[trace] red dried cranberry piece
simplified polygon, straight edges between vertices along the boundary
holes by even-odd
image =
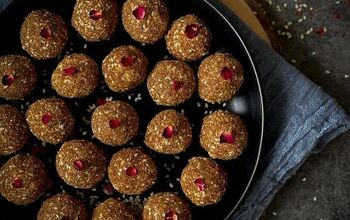
[[[173,82],[173,88],[175,92],[176,92],[182,88],[183,87],[183,83],[179,81],[175,80]]]
[[[178,220],[178,217],[176,212],[174,211],[170,211],[166,213],[165,216],[165,220]]]
[[[137,171],[136,167],[128,167],[126,170],[126,175],[131,176],[129,177],[133,177],[137,175],[138,173],[138,169]]]
[[[50,28],[46,27],[41,30],[40,35],[42,38],[49,39],[52,37],[52,32]]]
[[[199,191],[204,191],[205,185],[203,179],[199,178],[194,181],[194,182],[197,186]]]
[[[221,134],[220,137],[220,143],[225,143],[232,144],[234,141],[234,137],[232,133],[230,132],[225,132]]]
[[[117,119],[110,119],[109,124],[110,128],[113,129],[117,128],[121,125],[121,121]]]
[[[199,25],[195,24],[189,24],[191,25],[187,25],[185,29],[185,33],[188,38],[191,39],[195,38],[198,35],[199,31]]]
[[[76,159],[73,163],[74,167],[79,171],[82,171],[84,169],[85,165],[83,161],[79,159],[77,161]]]
[[[22,180],[18,178],[16,179],[12,182],[12,186],[15,188],[22,188]]]
[[[107,102],[105,99],[99,98],[96,100],[96,105],[99,106],[106,104]]]
[[[126,55],[121,58],[121,64],[124,66],[122,67],[127,67],[132,65],[133,64],[133,60],[132,56],[128,55]]]
[[[103,192],[107,195],[112,195],[114,191],[113,187],[111,183],[108,183],[104,185],[103,188]]]
[[[8,75],[3,76],[2,80],[2,84],[6,86],[8,86],[12,85],[15,80],[14,76],[12,74],[8,74]]]
[[[135,9],[133,10],[133,14],[136,19],[140,20],[144,19],[146,12],[145,7],[141,5],[140,5]]]
[[[64,69],[64,72],[66,76],[72,76],[77,72],[77,68],[73,66],[69,67],[68,67]]]
[[[44,114],[43,116],[42,114],[42,123],[46,125],[47,124],[52,120],[52,116],[48,114]]]
[[[224,67],[221,72],[221,76],[226,80],[229,80],[233,78],[231,77],[233,77],[235,73],[234,69],[230,68]]]
[[[103,16],[103,14],[101,10],[96,10],[94,9],[90,11],[89,14],[91,19],[95,21],[100,20]]]
[[[163,130],[163,134],[162,134],[164,138],[170,139],[174,134],[174,128],[172,126],[168,126]]]

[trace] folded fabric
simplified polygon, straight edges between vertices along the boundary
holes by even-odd
[[[270,202],[276,193],[283,185],[287,179],[291,177],[307,158],[315,151],[337,136],[350,128],[350,120],[345,111],[327,94],[323,90],[308,79],[293,66],[291,65],[251,31],[246,25],[225,6],[220,1],[208,1],[213,5],[221,12],[238,31],[249,50],[256,66],[259,76],[264,97],[265,113],[266,119],[264,140],[260,163],[257,170],[256,176],[245,198],[234,215],[233,219],[258,219]]]

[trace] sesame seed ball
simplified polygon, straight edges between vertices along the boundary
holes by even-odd
[[[135,214],[131,210],[126,203],[113,198],[109,198],[96,207],[93,212],[91,220],[116,220],[120,219],[125,220],[136,220]]]
[[[235,158],[242,154],[242,153],[247,146],[248,140],[248,133],[246,127],[244,123],[240,118],[240,117],[231,112],[227,111],[218,110],[207,116],[203,120],[200,136],[200,143],[203,148],[208,152],[209,156],[215,159],[230,160]]]
[[[181,187],[184,193],[195,205],[200,206],[205,206],[215,204],[219,202],[223,196],[226,190],[227,182],[227,173],[222,169],[220,165],[213,160],[209,158],[201,157],[192,157],[189,161],[187,166],[182,171],[180,183],[181,183]]]
[[[206,101],[210,103],[219,103],[227,101],[233,97],[241,86],[244,80],[243,73],[243,68],[241,64],[231,55],[227,53],[216,53],[209,56],[203,60],[199,67],[198,74],[198,81],[199,79],[198,88],[199,96]]]
[[[161,192],[149,197],[146,202],[142,214],[143,220],[178,220],[176,219],[183,220],[191,220],[191,212],[188,203],[180,197],[175,194],[171,192]]]
[[[30,59],[24,56],[16,55],[6,55],[0,57],[0,77],[1,81],[0,92],[0,97],[10,100],[19,99],[23,98],[31,93],[35,86],[36,85],[37,77],[36,71],[34,66],[31,62]]]
[[[119,146],[123,145],[127,143],[134,137],[138,134],[139,125],[139,121],[138,114],[133,107],[129,104],[125,102],[121,101],[110,101],[105,104],[100,106],[95,109],[92,115],[91,122],[92,130],[96,138],[105,144],[113,146]]]
[[[148,77],[147,82],[147,87],[151,97],[158,105],[171,106],[175,106],[184,102],[190,98],[194,92],[196,87],[196,81],[195,77],[194,72],[191,67],[187,64],[181,61],[171,60],[165,60],[158,62]]]
[[[130,46],[121,46],[114,49],[112,51],[104,60],[102,66],[103,75],[106,83],[111,90],[115,92],[124,92],[132,89],[140,85],[144,81],[147,74],[148,65],[148,61],[145,55],[137,48],[133,46],[129,45]]]
[[[164,110],[155,116],[148,124],[145,136],[145,144],[150,148],[160,153],[169,154],[177,154],[185,151],[189,146],[191,142],[192,138],[192,132],[190,124],[188,119],[184,115],[179,112],[175,110]]]
[[[107,40],[115,33],[118,21],[118,17],[117,4],[115,0],[88,0],[90,1],[82,0],[77,0],[74,9],[71,21],[72,25],[81,36],[86,40],[90,42],[99,42],[105,40]]]
[[[26,113],[26,120],[29,126],[30,130],[39,140],[53,144],[57,144],[63,142],[67,138],[73,133],[75,121],[73,116],[69,107],[63,100],[53,97],[51,98],[46,98],[38,100],[30,105]]]
[[[107,164],[105,156],[102,150],[93,143],[88,141],[82,140],[72,140],[64,143],[56,155],[56,168],[59,176],[69,185],[76,188],[88,189],[93,187],[104,178],[106,171],[106,164]]]
[[[21,112],[16,108],[12,106],[8,105],[0,105],[0,155],[6,155],[14,153],[20,150],[25,144],[29,138],[30,134],[27,124]]]
[[[80,98],[85,97],[92,93],[97,86],[99,82],[99,71],[97,63],[93,59],[86,55],[82,54],[72,54],[65,57],[58,65],[54,71],[51,77],[51,83],[54,90],[61,96],[69,98]]]
[[[194,61],[199,59],[208,54],[211,43],[212,38],[211,33],[209,29],[203,21],[193,14],[189,14],[181,17],[173,22],[170,29],[167,34],[165,38],[168,51],[175,57],[180,60],[185,61]]]
[[[83,202],[75,197],[65,193],[60,193],[50,197],[44,201],[37,215],[37,220],[88,220],[88,214],[87,209]]]
[[[123,4],[122,11],[122,21],[125,29],[131,37],[138,42],[148,44],[152,44],[156,42],[162,38],[166,33],[169,21],[169,15],[168,8],[162,0],[128,0]]]
[[[68,40],[68,29],[64,21],[60,15],[51,12],[46,10],[35,10],[28,14],[23,23],[21,27],[20,34],[20,38],[23,49],[27,51],[29,55],[39,60],[53,58],[59,55],[63,50]]]
[[[37,158],[33,156],[29,155],[24,155],[20,154],[12,157],[1,167],[0,172],[0,194],[9,201],[15,204],[20,205],[26,205],[35,201],[47,190],[49,181],[48,176],[47,170],[44,164]]]
[[[123,193],[130,195],[138,195],[144,192],[153,186],[156,181],[157,177],[157,168],[155,163],[153,159],[140,148],[136,147],[137,148],[129,148],[123,149],[113,155],[108,168],[108,175],[111,182],[113,186],[118,192]]]

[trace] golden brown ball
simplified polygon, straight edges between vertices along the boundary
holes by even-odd
[[[59,175],[67,184],[76,188],[88,189],[92,188],[98,184],[105,176],[107,163],[106,158],[102,150],[93,143],[88,141],[82,140],[72,140],[64,143],[56,155],[56,169]]]
[[[137,219],[135,215],[130,208],[126,203],[113,198],[109,198],[100,204],[93,210],[92,219],[93,220],[135,220]]]
[[[222,168],[222,167],[213,160],[209,158],[201,157],[193,157],[188,161],[188,165],[182,171],[180,183],[181,183],[181,187],[184,193],[195,205],[200,206],[205,206],[215,204],[219,202],[222,198],[226,190],[227,184],[227,174]]]
[[[19,154],[9,159],[0,169],[0,194],[9,201],[15,204],[20,205],[26,205],[31,203],[37,200],[41,195],[45,193],[48,188],[49,184],[48,172],[45,165],[39,159],[35,157],[30,155]]]
[[[61,16],[55,13],[51,12],[47,10],[36,10],[29,13],[25,19],[21,27],[20,34],[20,38],[23,49],[27,51],[29,55],[39,60],[53,58],[59,55],[63,50],[68,40],[68,28],[65,23]]]
[[[51,84],[53,88],[60,96],[70,98],[80,98],[85,97],[89,95],[94,91],[97,86],[99,82],[99,69],[97,63],[93,59],[86,55],[82,54],[72,54],[65,57],[58,65],[54,71],[51,77]]]
[[[88,220],[88,212],[86,207],[84,203],[80,200],[75,197],[65,193],[60,193],[50,197],[44,201],[37,215],[37,220]]]
[[[118,10],[117,5],[115,0],[77,0],[74,9],[71,21],[72,25],[83,38],[88,41],[93,42],[97,42],[110,39],[115,32],[117,27],[118,19]]]
[[[34,66],[31,62],[30,59],[24,56],[16,55],[6,55],[0,57],[0,78],[1,82],[0,91],[0,97],[2,97],[9,100],[20,99],[24,98],[32,92],[36,84],[37,78],[37,74]]]
[[[209,56],[203,60],[199,67],[198,74],[198,88],[199,96],[206,101],[210,103],[221,103],[227,101],[233,97],[237,92],[241,86],[243,82],[244,78],[243,73],[243,68],[239,61],[238,61],[231,55],[227,53],[216,53]]]
[[[30,105],[26,113],[26,120],[29,126],[30,131],[40,140],[46,142],[53,144],[57,144],[62,142],[68,138],[73,133],[74,129],[75,120],[68,105],[62,100],[54,97],[50,98],[46,98],[35,101],[34,103]]]
[[[157,177],[157,168],[154,160],[139,147],[132,148],[126,148],[119,151],[113,155],[108,168],[108,176],[113,186],[118,192],[123,193],[130,195],[138,195],[144,192],[154,185],[156,181]]]
[[[110,101],[96,108],[92,114],[91,125],[94,136],[103,143],[108,145],[115,146],[119,146],[123,145],[127,143],[134,137],[138,134],[139,124],[139,119],[138,114],[134,108],[129,104],[125,102],[121,101]]]
[[[169,15],[168,8],[162,0],[128,0],[123,4],[122,13],[122,21],[125,29],[133,39],[139,42],[148,44],[152,44],[160,40],[166,33],[169,21]]]
[[[193,94],[195,90],[196,86],[196,81],[195,77],[194,72],[190,66],[184,62],[180,61],[172,60],[164,60],[158,62],[148,77],[147,82],[147,86],[149,93],[153,100],[155,102],[159,105],[170,106],[175,106],[180,104],[184,102],[190,98]]]
[[[181,17],[173,22],[165,38],[168,51],[175,57],[180,60],[185,61],[194,61],[199,59],[203,57],[209,53],[212,38],[210,30],[205,23],[194,14],[190,14]]]
[[[227,111],[218,110],[205,117],[203,120],[200,136],[200,142],[202,147],[208,152],[209,156],[215,159],[230,160],[235,158],[241,155],[244,150],[247,146],[248,142],[248,132],[246,127],[244,123],[240,118],[240,117],[231,112]]]
[[[131,45],[127,46],[121,46],[113,49],[109,55],[107,55],[103,62],[102,66],[102,70],[105,81],[108,86],[112,91],[117,92],[124,92],[133,89],[143,83],[145,78],[147,74],[148,65],[148,61],[146,57],[141,50]]]
[[[187,202],[180,197],[175,194],[171,192],[160,192],[148,198],[145,204],[142,215],[143,220],[178,220],[176,219],[183,220],[191,220],[191,211]]]
[[[14,153],[20,150],[26,143],[30,136],[30,132],[26,122],[23,114],[16,108],[12,106],[8,105],[0,105],[0,155],[6,155]]]
[[[150,148],[160,153],[169,154],[177,154],[183,152],[188,148],[191,143],[192,139],[192,131],[191,126],[188,119],[184,115],[179,112],[175,110],[164,110],[156,115],[148,124],[145,136],[145,144]]]

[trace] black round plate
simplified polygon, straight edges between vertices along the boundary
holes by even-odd
[[[91,112],[96,105],[96,99],[101,98],[110,98],[127,101],[133,105],[139,113],[141,124],[140,135],[132,141],[132,145],[140,145],[154,156],[159,170],[159,177],[154,187],[139,197],[124,196],[114,192],[113,196],[121,198],[134,203],[140,203],[152,193],[162,191],[175,191],[185,198],[182,192],[178,181],[182,168],[186,165],[189,158],[198,155],[207,156],[206,152],[200,147],[198,137],[203,116],[216,109],[229,109],[240,115],[248,126],[249,136],[249,144],[242,156],[232,161],[218,161],[229,174],[229,186],[223,199],[216,205],[201,208],[191,205],[193,219],[229,219],[246,192],[253,177],[259,158],[262,140],[264,119],[262,97],[260,86],[254,65],[247,49],[236,31],[214,6],[205,0],[167,0],[166,2],[169,7],[172,21],[180,16],[190,13],[196,14],[208,24],[213,34],[213,44],[211,48],[211,53],[218,51],[231,53],[243,64],[245,75],[245,82],[237,95],[231,100],[223,105],[208,105],[195,94],[190,100],[175,108],[180,111],[184,111],[193,125],[194,138],[191,147],[185,152],[175,157],[158,154],[150,150],[144,146],[142,136],[150,119],[157,113],[167,108],[158,106],[152,101],[144,84],[131,92],[119,94],[111,92],[104,84],[102,80],[97,90],[89,97],[77,100],[64,99],[70,106],[77,120],[76,132],[72,138],[91,140],[92,135],[90,125],[85,122],[90,120]],[[0,202],[1,219],[35,219],[38,210],[43,200],[53,194],[63,190],[81,198],[92,208],[99,202],[109,197],[103,193],[103,187],[107,178],[92,190],[76,190],[66,185],[57,175],[54,165],[54,159],[59,146],[45,144],[33,137],[21,152],[30,152],[39,156],[50,169],[50,175],[54,183],[53,188],[36,202],[25,207],[14,205],[1,197]],[[38,0],[24,1],[16,0],[0,17],[1,38],[0,45],[0,55],[11,54],[17,54],[28,55],[21,49],[19,37],[20,25],[31,10],[45,8],[61,15],[69,25],[75,0]],[[69,53],[78,52],[86,53],[97,61],[100,66],[103,59],[114,47],[126,44],[132,44],[144,51],[150,62],[151,69],[158,60],[173,58],[166,51],[164,39],[152,46],[144,46],[132,40],[124,30],[120,18],[118,29],[114,37],[109,42],[95,43],[87,43],[70,27],[70,42],[67,46],[65,52]],[[24,112],[32,102],[40,98],[58,96],[50,87],[50,75],[62,57],[46,61],[33,61],[38,70],[39,78],[38,84],[34,92],[23,101],[7,101],[0,99],[1,104],[7,103],[16,106]],[[93,138],[93,141],[103,148],[109,158],[119,149],[105,146]],[[1,166],[10,156],[1,156],[0,161]],[[193,68],[197,69],[199,62],[190,63]],[[119,6],[124,2],[118,0]],[[142,96],[141,101],[137,96]]]

